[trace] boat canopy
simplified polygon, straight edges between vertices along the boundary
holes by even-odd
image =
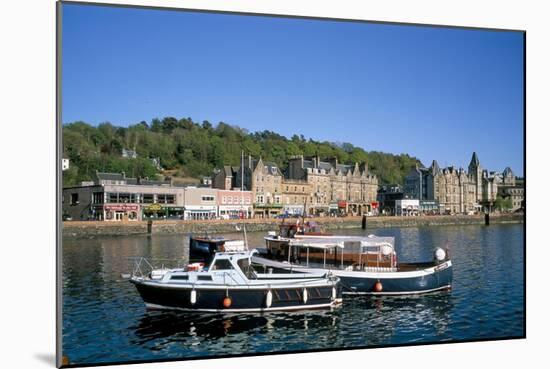
[[[365,237],[364,240],[361,240],[361,246],[363,249],[370,248],[389,246],[393,249],[394,249],[394,237],[386,237],[372,236],[368,236],[370,237]]]
[[[288,245],[294,247],[305,247],[321,249],[344,248],[346,244],[354,243],[355,244],[359,244],[363,252],[371,248],[391,247],[392,251],[394,248],[394,237],[386,237],[370,236],[366,237],[360,236],[332,236],[330,237],[312,237],[292,239],[288,240]]]
[[[291,239],[288,241],[288,245],[294,247],[305,247],[321,249],[343,248],[344,248],[344,240],[340,238],[301,238],[299,239]]]

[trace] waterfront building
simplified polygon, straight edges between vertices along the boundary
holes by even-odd
[[[235,219],[250,218],[253,212],[252,201],[253,197],[251,191],[229,190],[221,190],[217,189],[217,207],[218,211],[217,216],[223,219]]]
[[[395,216],[418,216],[420,211],[420,200],[416,199],[399,199],[395,201]]]
[[[215,169],[213,174],[211,178],[211,187],[220,189],[225,190],[230,190],[235,187],[236,179],[235,173],[239,170],[239,168],[226,165],[221,169]]]
[[[112,221],[152,219],[177,219],[183,216],[183,188],[172,186],[171,181],[158,181],[146,179],[126,177],[125,173],[106,173],[96,172],[96,177],[93,182],[82,185],[63,189],[62,200],[63,217],[75,220],[99,220]]]
[[[437,201],[439,205],[439,212],[443,214],[471,213],[482,210],[490,210],[496,199],[499,181],[504,181],[494,172],[490,174],[481,167],[477,154],[474,151],[467,171],[453,167],[440,168],[435,159],[429,168],[417,166],[406,176],[404,190],[406,195],[424,201]],[[506,171],[506,181],[511,183],[509,171]],[[421,207],[422,211],[427,210]]]
[[[282,194],[283,212],[290,215],[300,215],[307,214],[310,206],[311,206],[309,202],[312,195],[312,185],[306,181],[302,180],[283,178],[282,187]]]
[[[282,187],[283,175],[278,165],[272,162],[264,162],[262,158],[254,159],[250,156],[246,156],[243,161],[243,167],[233,168],[231,172],[234,179],[233,186],[239,188],[252,192],[253,204],[253,216],[265,218],[277,216],[282,213],[283,206],[282,199]]]
[[[205,187],[185,187],[183,190],[183,199],[184,211],[183,218],[186,220],[203,220],[216,218],[218,213],[218,201],[217,199],[218,191],[219,190]]]
[[[310,205],[308,209],[309,214],[318,215],[332,213],[341,213],[353,215],[360,215],[377,211],[378,207],[377,196],[378,181],[377,177],[369,172],[366,163],[350,165],[340,164],[336,158],[321,162],[319,155],[305,160],[303,155],[290,157],[286,174],[289,179],[305,181],[311,185]]]
[[[525,191],[523,186],[507,186],[500,189],[500,194],[502,198],[511,200],[511,204],[512,206],[511,211],[515,211],[519,209],[525,209]]]
[[[377,199],[379,206],[379,210],[380,214],[389,215],[395,215],[395,201],[399,200],[404,198],[404,193],[403,186],[396,184],[380,185],[377,194]]]
[[[517,178],[514,174],[510,167],[506,167],[502,173],[503,174],[497,173],[493,174],[498,184],[498,190],[497,196],[506,199],[510,199],[512,207],[510,210],[515,211],[525,207],[525,196],[524,183],[523,179]]]
[[[209,176],[203,176],[201,180],[201,186],[206,187],[212,187],[212,178]]]

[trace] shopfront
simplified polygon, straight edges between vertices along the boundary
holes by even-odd
[[[379,203],[377,202],[371,202],[370,205],[370,211],[369,209],[370,214],[368,215],[378,215],[379,211]]]
[[[440,205],[438,201],[436,200],[421,200],[420,203],[420,212],[426,215],[432,215],[439,214],[440,210]]]
[[[402,199],[400,200],[396,200],[396,205],[395,214],[398,216],[415,216],[419,215],[420,204],[418,199]]]
[[[201,220],[216,219],[216,206],[185,206],[184,213],[184,220]]]
[[[135,204],[105,204],[103,207],[103,219],[107,221],[135,221],[139,220],[139,205]]]
[[[170,206],[164,206],[158,203],[154,203],[143,207],[142,213],[143,219],[183,219],[184,215],[184,207]]]
[[[251,210],[251,206],[219,206],[219,212],[218,217],[221,219],[243,219],[252,217]]]
[[[283,206],[283,213],[288,215],[291,216],[299,216],[303,215],[304,210],[304,206],[302,205],[296,205],[288,204]]]

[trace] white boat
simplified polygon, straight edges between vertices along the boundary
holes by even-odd
[[[257,250],[250,251],[234,251],[216,252],[209,264],[193,263],[183,268],[154,268],[150,262],[143,258],[137,259],[130,281],[134,284],[148,308],[169,309],[203,312],[261,312],[329,308],[342,302],[339,278],[325,272],[313,274],[279,273],[275,274],[257,273],[251,264],[251,259]],[[149,273],[141,273],[144,267],[149,268]]]

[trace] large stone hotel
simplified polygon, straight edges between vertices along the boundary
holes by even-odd
[[[512,198],[512,210],[522,207],[523,195],[523,186],[516,182],[516,178],[509,166],[502,172],[490,172],[482,168],[477,155],[474,151],[467,171],[462,168],[449,167],[441,168],[438,163],[434,160],[429,168],[419,167],[412,169],[405,179],[404,192],[406,196],[423,201],[436,201],[439,205],[439,213],[448,213],[453,214],[483,211],[491,211],[498,196]]]
[[[243,168],[227,166],[215,172],[212,181],[212,186],[219,189],[242,188],[252,192],[254,203],[254,216],[268,217],[283,213],[298,214],[306,213],[312,215],[346,214],[359,215],[375,212],[377,208],[376,198],[378,186],[378,180],[376,176],[368,171],[366,163],[350,165],[341,164],[335,159],[322,162],[318,156],[306,159],[302,155],[289,158],[288,167],[284,172],[274,163],[248,157],[243,160]]]

